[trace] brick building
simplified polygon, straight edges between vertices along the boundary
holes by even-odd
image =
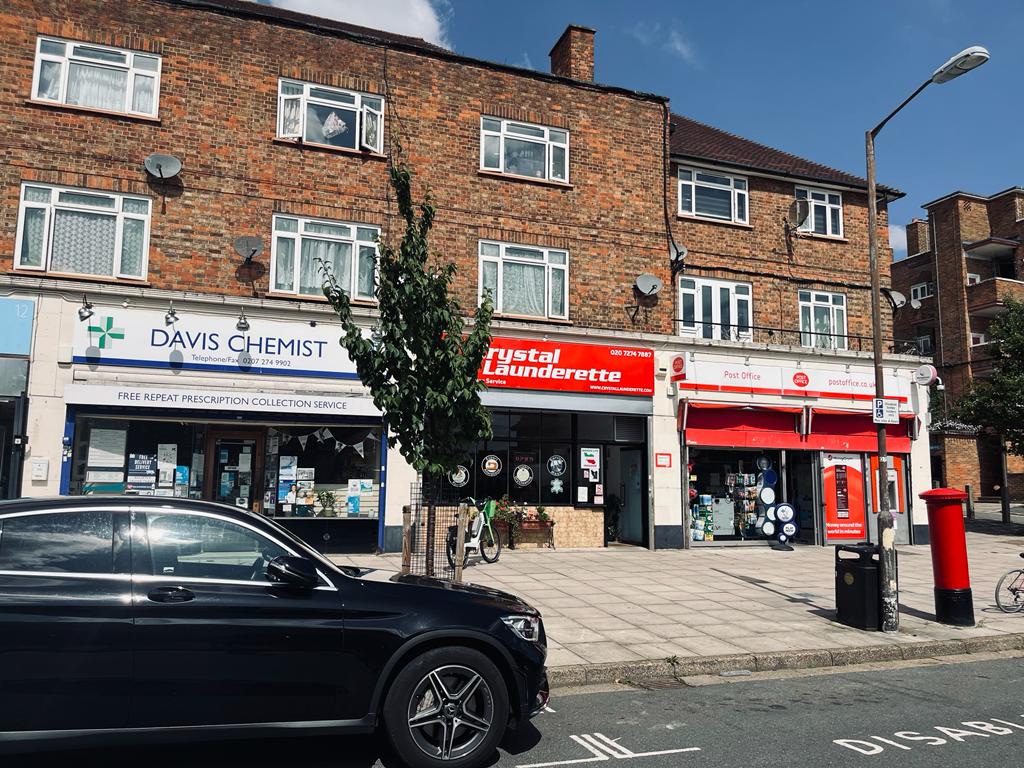
[[[1004,309],[1006,298],[1024,299],[1024,248],[1020,245],[1024,230],[1024,189],[1012,188],[987,197],[958,191],[923,205],[928,217],[911,221],[907,228],[908,257],[891,265],[893,285],[920,306],[908,306],[897,314],[897,335],[915,339],[922,352],[931,356],[942,380],[944,401],[952,404],[976,378],[987,376],[993,368],[988,327]],[[942,431],[932,434],[935,474],[950,488],[971,485],[978,496],[998,496],[1002,480],[1002,453],[998,442],[943,421]],[[1016,499],[1024,498],[1024,461],[1009,456],[1007,469],[1011,495]]]
[[[645,546],[680,547],[690,542],[752,538],[753,483],[742,485],[763,452],[781,498],[801,505],[805,541],[869,536],[862,480],[858,529],[827,529],[830,450],[843,452],[843,466],[866,477],[870,464],[868,298],[863,180],[673,116],[663,97],[594,83],[594,30],[570,25],[551,51],[551,74],[470,59],[419,40],[235,0],[141,0],[131,3],[12,0],[0,12],[3,124],[0,128],[0,280],[18,337],[0,350],[11,383],[6,494],[113,493],[213,499],[273,515],[317,545],[332,549],[396,548],[414,472],[385,440],[386,426],[337,341],[338,329],[321,295],[317,263],[331,263],[367,326],[373,322],[376,241],[394,236],[387,172],[399,135],[418,195],[429,192],[438,212],[431,244],[459,267],[454,290],[468,312],[489,289],[497,299],[492,355],[482,372],[496,433],[447,479],[453,494],[510,497],[553,516],[558,545],[601,545],[607,534],[606,510],[616,510],[613,537]],[[909,380],[916,359],[891,355],[886,373],[904,414],[892,437],[902,461],[891,482],[910,514],[911,491],[928,485],[912,423],[926,401]],[[719,457],[715,492],[689,466],[690,431],[756,454]],[[809,217],[787,238],[781,219],[796,198],[807,200]],[[716,402],[727,425],[699,419]],[[681,244],[690,249],[683,271],[671,274]],[[638,295],[643,286],[665,285],[655,297]],[[717,493],[717,519],[701,500]]]

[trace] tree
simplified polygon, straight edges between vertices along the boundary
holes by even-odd
[[[491,434],[491,420],[478,395],[484,387],[476,375],[489,346],[492,303],[488,295],[477,309],[469,334],[459,306],[449,291],[456,272],[455,264],[430,256],[428,240],[436,212],[428,196],[418,207],[412,197],[412,174],[401,156],[401,147],[396,145],[389,171],[390,182],[405,229],[397,248],[384,237],[379,244],[377,296],[379,316],[368,339],[353,320],[349,296],[338,283],[326,262],[321,264],[324,294],[342,322],[343,334],[340,341],[356,365],[360,379],[371,392],[374,403],[384,414],[389,432],[388,440],[416,470],[434,477],[454,469],[464,457],[470,444]]]
[[[960,397],[953,407],[954,416],[959,420],[985,429],[1002,437],[1011,453],[1024,457],[1024,303],[1007,299],[1006,310],[989,327],[995,361],[993,373],[989,378],[975,380],[970,390]]]

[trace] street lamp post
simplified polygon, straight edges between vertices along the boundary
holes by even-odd
[[[888,121],[932,83],[945,83],[985,63],[989,57],[988,50],[975,45],[955,55],[938,69],[906,99],[871,130],[866,133],[866,152],[869,216],[869,264],[872,296],[873,350],[875,381],[875,397],[882,400],[885,396],[883,365],[880,278],[878,267],[877,193],[874,143],[875,138]],[[891,510],[888,489],[888,462],[885,424],[877,424],[878,475],[875,484],[879,505],[877,527],[880,552],[881,623],[883,632],[897,632],[899,627],[895,541],[895,521]]]

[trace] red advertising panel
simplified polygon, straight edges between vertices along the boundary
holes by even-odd
[[[848,540],[863,541],[867,539],[865,502],[865,487],[860,454],[844,454],[824,453],[823,458],[823,485],[825,505],[825,533],[826,541]]]
[[[505,338],[494,338],[478,373],[478,378],[492,388],[527,389],[652,397],[654,390],[654,354],[652,350],[640,348]]]

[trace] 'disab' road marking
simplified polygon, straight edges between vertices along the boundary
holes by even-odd
[[[885,745],[904,751],[912,751],[913,748],[923,746],[942,746],[954,742],[965,742],[969,737],[989,738],[993,736],[1007,736],[1019,731],[1024,731],[1024,724],[996,718],[990,718],[985,721],[962,721],[959,725],[966,728],[938,726],[933,726],[931,730],[943,735],[932,735],[915,731],[898,731],[893,734],[893,738],[902,740],[902,742],[879,736],[869,736],[864,739],[835,739],[832,743],[866,756],[878,755],[885,751]],[[1024,713],[1019,717],[1024,718]]]
[[[679,748],[635,753],[618,743],[619,739],[611,739],[600,733],[592,734],[570,735],[570,739],[590,753],[589,757],[521,765],[516,768],[549,768],[553,766],[562,766],[604,761],[611,759],[632,759],[645,757],[701,751],[699,747]]]

